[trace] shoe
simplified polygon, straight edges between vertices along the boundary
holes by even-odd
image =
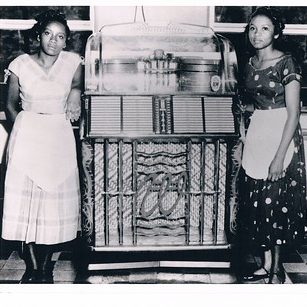
[[[38,283],[43,284],[52,284],[54,283],[52,271],[41,271],[38,278]]]
[[[284,269],[279,269],[278,271],[274,272],[271,273],[269,278],[269,282],[267,283],[272,284],[284,284],[286,278]]]
[[[262,269],[267,273],[261,274],[257,274],[251,273],[253,274],[243,276],[243,280],[246,281],[257,281],[265,278],[269,278],[269,273],[263,266]]]
[[[38,274],[37,270],[30,270],[32,271],[26,270],[21,279],[19,282],[21,284],[37,284]]]

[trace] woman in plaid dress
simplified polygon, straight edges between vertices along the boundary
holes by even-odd
[[[52,273],[50,266],[53,245],[75,239],[77,234],[80,203],[80,193],[74,134],[70,122],[78,119],[80,114],[81,74],[81,60],[78,55],[67,51],[63,51],[70,34],[65,18],[61,13],[50,10],[38,16],[33,29],[41,46],[37,53],[20,55],[10,63],[9,68],[10,73],[8,86],[7,115],[14,123],[8,147],[8,163],[5,186],[2,237],[7,240],[15,240],[23,242],[23,251],[22,255],[26,264],[26,270],[20,283],[48,283],[53,282]],[[21,112],[17,111],[21,101]]]

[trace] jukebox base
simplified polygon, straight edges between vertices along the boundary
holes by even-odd
[[[226,269],[230,268],[230,253],[231,245],[229,244],[222,245],[184,246],[132,246],[120,247],[116,246],[100,247],[92,247],[92,253],[96,254],[95,260],[91,261],[88,265],[88,271],[105,270],[141,269],[152,268],[156,269],[171,268],[191,268],[195,269],[214,268],[222,268]]]
[[[157,268],[223,268],[225,269],[230,268],[230,262],[220,262],[198,261],[145,261],[143,262],[134,262],[112,263],[107,263],[91,264],[87,267],[89,271],[98,270],[113,270],[134,269]]]

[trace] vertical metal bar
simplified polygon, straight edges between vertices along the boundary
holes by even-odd
[[[234,141],[226,142],[225,141],[226,151],[226,168],[225,189],[225,201],[224,206],[225,210],[224,221],[224,230],[228,232],[230,231],[230,208],[231,188],[231,181],[233,180],[232,175],[232,171],[233,167],[232,162],[233,164],[232,157],[232,149],[235,143]]]
[[[85,114],[84,117],[85,122],[84,129],[84,135],[81,137],[89,137],[89,134],[91,130],[91,124],[90,126],[91,120],[91,110],[90,103],[91,99],[90,96],[85,96],[84,101],[84,110]]]
[[[201,97],[202,114],[203,122],[203,132],[206,132],[206,119],[205,106],[205,102],[204,97]]]
[[[220,159],[220,141],[219,139],[215,141],[215,145],[214,164],[214,202],[213,215],[214,220],[213,227],[213,232],[214,236],[213,237],[213,242],[215,246],[217,244],[218,226],[218,211],[219,191],[219,179]]]
[[[120,130],[122,133],[124,128],[124,124],[123,120],[124,122],[123,105],[123,96],[120,96]]]
[[[104,145],[104,182],[105,202],[105,211],[104,209],[105,215],[105,243],[108,247],[109,243],[109,190],[109,163],[108,165],[109,159],[109,140],[105,138]]]
[[[201,158],[200,165],[200,195],[201,199],[199,216],[200,238],[200,244],[203,245],[204,239],[204,220],[205,216],[204,211],[205,183],[205,148],[206,150],[205,142],[207,141],[202,141],[201,144],[201,155],[200,160]]]
[[[187,146],[187,169],[188,167],[187,174],[187,178],[188,186],[186,190],[187,191],[186,196],[187,197],[186,202],[186,245],[189,245],[190,241],[190,226],[191,228],[190,221],[190,215],[191,207],[190,209],[191,203],[191,195],[190,191],[191,187],[191,168],[192,170],[191,163],[191,141],[188,141]]]
[[[169,104],[170,112],[170,129],[169,133],[171,134],[174,133],[174,111],[173,113],[174,108],[173,95],[171,95],[170,98],[170,106]]]
[[[118,214],[119,240],[119,244],[122,245],[123,243],[123,152],[122,154],[123,148],[123,142],[121,139],[118,144],[118,189],[119,193],[118,194]]]
[[[136,222],[137,208],[137,143],[135,140],[132,144],[132,186],[133,194],[132,213],[132,235],[133,245],[137,245],[137,227]]]
[[[92,236],[92,245],[95,246],[96,244],[96,240],[95,221],[95,209],[96,203],[95,194],[96,196],[95,189],[95,140],[91,140],[90,138],[89,142],[90,146],[91,146],[93,151],[91,152],[93,153],[92,160],[89,166],[92,172],[92,176],[91,180],[92,181],[87,184],[91,185],[92,190],[92,194],[90,199],[92,199],[92,205],[93,203],[92,210],[93,225]]]

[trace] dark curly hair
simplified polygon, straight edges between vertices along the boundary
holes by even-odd
[[[31,32],[34,38],[35,37],[42,35],[41,34],[45,29],[48,24],[52,22],[58,22],[62,24],[65,27],[66,39],[68,42],[70,35],[70,29],[68,26],[65,14],[58,10],[48,10],[44,12],[35,17],[36,22],[33,27],[32,26]]]
[[[263,7],[258,7],[250,16],[244,32],[245,43],[247,47],[246,54],[247,52],[248,57],[254,55],[255,51],[250,42],[248,36],[250,23],[253,18],[260,15],[265,16],[271,20],[273,25],[274,25],[274,35],[278,34],[278,38],[274,40],[274,48],[275,48],[282,51],[287,52],[287,47],[282,34],[285,27],[284,23],[278,10],[277,9],[266,6],[261,6]]]
[[[255,17],[260,15],[265,16],[270,19],[272,23],[274,26],[274,35],[279,35],[279,38],[281,38],[285,25],[282,19],[280,12],[276,9],[266,6],[262,6],[264,7],[259,7],[250,15],[246,29],[247,33],[248,31],[251,20]]]
[[[255,48],[251,44],[248,37],[249,27],[251,20],[255,17],[259,15],[265,16],[271,20],[274,27],[274,35],[279,34],[278,38],[274,40],[274,48],[275,48],[285,53],[290,54],[302,65],[304,60],[304,51],[299,45],[293,38],[288,36],[284,37],[282,34],[285,26],[280,13],[276,8],[266,6],[262,6],[257,8],[249,17],[248,22],[243,33],[242,40],[243,45],[244,43],[244,48],[242,54],[242,58],[238,60],[244,63],[251,57],[255,55]]]

